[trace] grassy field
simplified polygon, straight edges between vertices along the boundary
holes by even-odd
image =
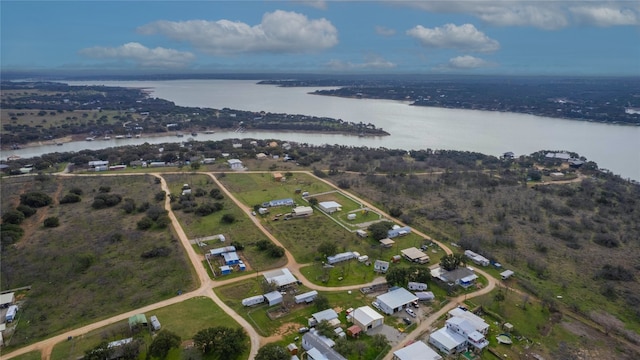
[[[20,360],[41,360],[41,352],[39,351],[30,351],[32,352],[25,353],[25,354],[14,357],[13,359]]]
[[[145,314],[148,318],[152,315],[157,316],[163,329],[171,331],[181,337],[182,341],[190,339],[199,331],[211,327],[222,325],[230,327],[240,327],[237,323],[228,315],[221,310],[211,299],[203,297],[186,300],[181,303],[158,309],[152,312]],[[66,342],[59,343],[54,349],[52,355],[52,360],[74,359],[83,356],[85,351],[97,346],[102,341],[114,341],[132,336],[126,321],[94,331]],[[172,360],[182,359],[185,355],[182,350],[173,350],[167,359]],[[151,335],[143,332],[135,337],[142,337],[147,347],[151,342]],[[247,360],[249,353],[248,349],[238,358]],[[146,351],[144,346],[141,351]]]
[[[195,240],[215,235],[222,234],[226,239],[225,243],[215,240],[206,241],[204,247],[197,247],[197,251],[204,255],[209,249],[227,246],[232,242],[238,242],[245,246],[244,250],[238,253],[248,266],[247,271],[241,274],[237,273],[222,278],[237,276],[254,271],[260,271],[283,266],[286,262],[286,258],[271,258],[266,252],[258,250],[253,244],[259,240],[268,239],[251,221],[243,211],[235,205],[235,203],[226,197],[222,200],[215,200],[208,195],[212,189],[217,188],[213,181],[208,175],[189,173],[163,175],[172,194],[180,194],[183,184],[189,184],[194,194],[200,188],[208,194],[201,197],[195,197],[194,201],[198,204],[213,202],[221,202],[224,206],[223,210],[204,216],[199,216],[192,212],[188,214],[182,210],[175,210],[174,212],[188,237]],[[232,214],[236,220],[231,224],[220,221],[225,214]]]
[[[62,331],[173,296],[179,290],[187,291],[193,289],[195,284],[193,271],[180,244],[168,228],[144,231],[137,230],[136,223],[144,216],[144,212],[126,215],[120,204],[110,208],[95,210],[91,204],[100,187],[110,187],[110,193],[132,199],[138,206],[146,202],[154,204],[152,189],[160,189],[151,176],[102,177],[82,177],[54,178],[41,182],[30,178],[2,179],[3,212],[15,207],[19,201],[19,194],[29,191],[40,191],[48,194],[55,200],[52,205],[38,209],[36,213],[21,224],[26,230],[21,240],[15,244],[2,248],[2,290],[32,285],[21,306],[16,333],[12,336],[10,347],[16,347],[54,335]],[[82,190],[82,202],[62,205],[57,202],[74,187]],[[162,246],[169,250],[167,257],[143,258],[141,254]],[[60,219],[60,226],[55,228],[43,228],[43,219],[54,215]]]

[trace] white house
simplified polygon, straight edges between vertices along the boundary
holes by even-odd
[[[299,206],[294,208],[293,207],[291,214],[295,217],[300,217],[311,216],[313,213],[313,208],[309,206]]]
[[[322,202],[318,203],[319,208],[323,211],[327,213],[332,214],[333,212],[340,211],[342,206],[338,203],[334,201],[325,201],[327,202]]]
[[[228,159],[227,162],[231,169],[234,170],[243,170],[244,168],[242,161],[238,159]]]
[[[460,308],[456,307],[448,312],[448,316],[462,318],[466,320],[473,325],[476,331],[486,335],[489,329],[489,324],[484,321],[484,319],[474,314],[473,312],[464,310]]]
[[[389,268],[389,261],[377,260],[374,263],[374,272],[382,273],[386,273]]]
[[[472,323],[463,318],[457,317],[451,317],[446,322],[446,329],[449,331],[454,332],[464,337],[468,345],[473,347],[478,350],[481,350],[490,344],[486,339],[484,335],[476,330]]]
[[[273,283],[279,288],[292,284],[297,282],[297,280],[290,271],[286,267],[281,269],[273,270],[264,272],[263,275],[267,283]]]
[[[394,352],[393,360],[418,360],[416,359],[425,360],[442,360],[443,358],[437,352],[432,349],[422,341],[417,341],[401,349]]]
[[[372,308],[368,306],[364,306],[353,310],[355,311],[351,314],[354,324],[359,326],[363,331],[376,328],[379,326],[383,325],[384,317]]]
[[[440,351],[448,355],[458,353],[465,350],[467,347],[466,339],[461,335],[451,331],[444,327],[430,334],[429,339],[429,343],[435,347]]]
[[[397,311],[401,311],[404,307],[413,302],[419,300],[416,296],[407,290],[403,288],[398,288],[381,295],[376,298],[381,310],[386,314],[391,315]]]

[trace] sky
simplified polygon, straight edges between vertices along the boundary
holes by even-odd
[[[12,1],[0,0],[0,70],[5,71],[78,71],[137,73],[236,73],[439,74],[640,76],[640,1],[605,0],[589,1],[520,0],[412,1],[390,0],[366,1],[319,0],[263,1]]]

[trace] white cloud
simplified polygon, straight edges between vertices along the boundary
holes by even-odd
[[[465,24],[458,26],[454,24],[446,24],[442,27],[428,28],[419,25],[407,31],[407,35],[414,37],[425,47],[446,48],[456,49],[468,51],[487,52],[497,51],[500,47],[498,41],[492,39],[477,29],[471,24]]]
[[[367,55],[363,63],[358,63],[346,62],[339,60],[332,60],[327,63],[327,67],[333,70],[344,70],[367,69],[388,69],[395,68],[397,65],[377,55]]]
[[[245,23],[226,20],[211,21],[201,20],[193,20],[177,22],[161,20],[139,27],[138,32],[145,34],[162,34],[172,39],[187,42],[205,52],[216,55],[247,53],[293,53],[312,52],[332,47],[338,43],[338,30],[325,18],[311,20],[299,13],[278,10],[271,13],[265,13],[260,24],[252,26]]]
[[[293,2],[298,3],[305,5],[318,9],[322,10],[326,10],[328,6],[327,7],[327,2],[324,0],[298,0]]]
[[[189,52],[184,52],[173,49],[158,47],[152,49],[136,42],[130,42],[118,47],[101,47],[97,46],[80,50],[79,53],[85,56],[98,59],[107,59],[130,60],[144,66],[173,67],[181,67],[194,60],[195,56]]]
[[[392,36],[396,34],[396,30],[382,26],[375,26],[375,32],[380,35],[385,36]]]
[[[449,59],[448,64],[450,68],[461,69],[471,69],[485,67],[493,66],[494,64],[486,61],[480,58],[468,55],[459,56]]]
[[[585,6],[571,7],[570,10],[576,18],[576,19],[582,23],[603,27],[626,25],[636,25],[640,24],[640,18],[632,9],[621,9],[611,5],[609,6],[602,6]]]

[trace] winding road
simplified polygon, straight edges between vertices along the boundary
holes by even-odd
[[[202,265],[202,256],[196,253],[181,225],[171,209],[170,199],[167,195],[164,204],[176,234],[183,246],[191,262],[200,285],[196,290],[130,311],[63,333],[16,350],[7,354],[0,354],[0,360],[7,360],[34,351],[41,351],[41,360],[50,360],[52,351],[55,345],[72,337],[76,337],[126,319],[135,314],[148,312],[196,297],[206,297],[211,299],[224,311],[239,323],[245,330],[250,338],[251,346],[249,359],[254,359],[260,347],[273,340],[273,337],[267,338],[260,336],[249,323],[221,300],[214,292],[214,288],[256,277],[256,273],[221,281],[215,281],[210,278],[206,270]],[[321,291],[334,291],[355,290],[365,286],[386,282],[384,278],[380,277],[369,283],[348,286],[332,287],[322,286],[309,282],[299,270],[308,264],[299,264],[291,254],[263,225],[257,217],[250,215],[253,209],[242,203],[210,172],[202,172],[210,177],[228,198],[232,200],[273,243],[284,248],[287,261],[287,268],[309,288]],[[497,284],[497,280],[482,270],[475,270],[488,280],[488,285],[478,291],[452,299],[443,307],[422,321],[416,329],[407,335],[403,342],[394,346],[384,359],[391,359],[394,351],[398,350],[408,342],[414,340],[428,330],[437,319],[466,299],[485,294],[494,289]],[[162,175],[171,173],[137,173],[115,174],[71,174],[66,171],[58,175],[65,176],[98,176],[151,175],[160,179],[161,188],[169,195],[170,189]],[[336,189],[388,218],[393,218],[379,209],[374,205],[343,189],[339,189],[332,183],[327,180],[319,178],[307,171],[292,171],[298,173],[304,173]],[[447,246],[419,231],[412,229],[413,232],[434,242],[448,254],[453,254]]]

